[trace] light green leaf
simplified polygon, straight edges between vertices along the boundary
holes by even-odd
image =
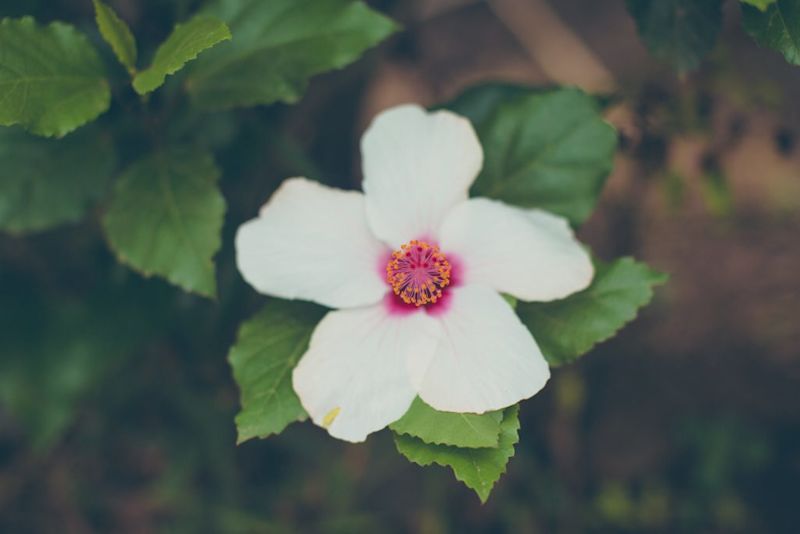
[[[103,38],[111,47],[116,56],[122,65],[126,67],[130,73],[134,74],[136,67],[137,51],[135,39],[127,24],[114,12],[114,10],[99,0],[93,0],[94,4],[97,25]]]
[[[444,467],[450,467],[457,479],[476,492],[482,502],[486,502],[495,484],[505,471],[508,461],[514,454],[514,447],[518,440],[519,421],[518,417],[519,407],[513,406],[505,410],[500,428],[499,442],[497,448],[461,448],[450,446],[428,444],[417,438],[401,434],[395,434],[395,443],[399,452],[418,465],[427,466],[435,463]]]
[[[571,362],[588,352],[594,345],[611,337],[626,324],[635,318],[639,309],[649,303],[653,296],[653,287],[665,282],[667,277],[630,258],[623,258],[609,264],[595,261],[595,276],[589,288],[559,301],[536,303],[518,303],[517,312],[522,320],[529,328],[547,360],[553,366]]]
[[[767,11],[765,10],[777,0],[740,0],[742,3],[751,5],[757,8],[762,11]]]
[[[456,111],[477,118],[475,125],[485,153],[484,167],[473,187],[473,194],[502,200],[509,203],[526,207],[538,207],[566,217],[574,224],[580,224],[591,214],[606,178],[612,167],[617,138],[614,129],[600,117],[595,100],[576,89],[536,90],[518,94],[519,89],[512,89],[516,95],[505,98],[483,98],[473,91],[469,99],[458,98],[452,107]],[[487,85],[486,90],[497,96],[505,94]]]
[[[722,0],[627,0],[628,10],[636,22],[640,36],[653,55],[669,62],[678,70],[682,72],[694,69],[713,48],[722,25]]]
[[[427,405],[421,399],[416,398],[407,412],[402,418],[390,425],[391,430],[398,434],[404,434],[418,438],[427,443],[469,448],[497,447],[500,431],[500,424],[502,420],[502,411],[489,412],[481,415],[464,413],[440,412]]]
[[[108,241],[120,261],[129,265],[146,276],[157,274],[187,290],[211,297],[216,295],[215,269],[212,259],[222,243],[220,235],[225,209],[225,202],[216,185],[220,173],[209,154],[184,149],[170,149],[136,162],[120,177],[115,186],[114,195],[103,222]]]
[[[134,88],[140,94],[146,94],[160,87],[164,82],[166,77],[178,71],[188,62],[196,58],[202,52],[220,43],[231,39],[231,33],[226,24],[217,18],[202,15],[195,17],[185,24],[178,24],[165,42],[161,44],[150,67],[136,75],[133,81]]]
[[[93,128],[85,128],[59,141],[36,137],[14,126],[13,128],[0,128],[0,228],[13,233],[43,230],[59,224],[76,221],[82,217],[90,204],[104,193],[114,170],[115,156],[112,141]]]
[[[290,423],[305,419],[306,415],[292,387],[292,370],[306,350],[312,332],[325,313],[325,309],[315,305],[301,302],[271,301],[262,311],[241,326],[236,344],[232,347],[228,358],[241,393],[241,411],[237,414],[238,444],[256,437],[262,438],[282,432]]]
[[[206,108],[217,109],[296,101],[304,91],[310,77],[321,72],[341,68],[355,61],[367,49],[375,45],[396,30],[397,26],[389,19],[372,10],[360,1],[337,0],[216,0],[206,12],[227,22],[236,37],[231,43],[205,54],[192,67],[187,80],[188,90],[196,102]]]
[[[41,27],[30,17],[20,19],[3,19],[0,23],[0,125],[7,126],[18,124],[35,134],[43,136],[62,136],[95,118],[108,109],[110,102],[110,90],[104,75],[103,63],[87,38],[69,25],[57,22]]]
[[[754,7],[746,5],[742,5],[743,17],[742,23],[745,29],[753,38],[759,46],[769,47],[779,52],[785,57],[786,61],[794,65],[800,65],[800,3],[796,0],[778,0],[771,3],[764,12]]]

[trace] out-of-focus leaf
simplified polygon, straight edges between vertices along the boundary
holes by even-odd
[[[762,11],[765,11],[769,6],[773,4],[777,0],[740,0],[742,3],[751,5],[757,8]]]
[[[800,3],[796,0],[775,0],[763,11],[749,5],[742,5],[743,17],[742,23],[745,29],[759,45],[771,48],[781,53],[789,63],[800,66]]]
[[[429,444],[417,438],[401,434],[395,434],[395,443],[399,452],[418,465],[425,466],[433,464],[451,468],[457,479],[476,492],[482,502],[486,502],[495,484],[506,469],[507,463],[514,454],[514,447],[518,440],[519,421],[518,417],[519,407],[514,405],[504,411],[500,431],[498,447],[492,448],[461,448],[450,446]]]
[[[416,398],[407,412],[402,418],[390,425],[391,430],[398,434],[403,434],[418,438],[427,443],[469,448],[497,447],[500,433],[500,425],[503,418],[502,411],[489,412],[481,415],[464,413],[440,412],[427,405],[421,399]]]
[[[31,280],[13,278],[16,283],[8,285],[10,273],[0,270],[0,277],[6,284],[0,314],[0,403],[25,432],[34,449],[43,451],[53,444],[76,417],[78,408],[109,375],[109,371],[142,342],[161,314],[152,308],[152,294],[142,295],[140,289],[124,288],[102,282],[95,292],[75,298],[39,290]]]
[[[34,136],[15,127],[11,128],[0,128],[0,228],[14,233],[42,230],[58,224],[75,221],[82,217],[90,203],[102,195],[113,172],[115,163],[114,149],[111,141],[92,128],[83,129],[61,140],[52,140]]]
[[[649,303],[653,296],[653,287],[665,282],[667,277],[630,258],[623,258],[610,263],[595,262],[595,275],[591,285],[585,290],[558,301],[537,303],[518,302],[517,313],[530,330],[550,365],[559,365],[573,361],[587,352],[596,344],[611,337],[626,324],[635,318],[639,309]]]
[[[134,88],[140,94],[146,94],[158,88],[164,83],[166,76],[173,74],[182,68],[188,62],[198,57],[200,53],[220,43],[231,39],[231,33],[226,24],[217,18],[206,16],[197,16],[184,24],[178,24],[165,42],[159,46],[152,64],[149,68],[137,74],[133,81]]]
[[[361,1],[337,0],[216,0],[205,12],[228,22],[235,37],[231,43],[205,54],[193,65],[187,81],[189,91],[196,102],[206,108],[216,109],[295,101],[301,96],[310,77],[322,72],[343,67],[356,60],[366,50],[384,39],[397,28],[392,21],[369,8]]]
[[[640,36],[653,55],[669,62],[678,70],[682,72],[694,69],[713,48],[722,25],[722,0],[627,0],[628,10],[636,22]]]
[[[700,191],[706,207],[711,214],[718,217],[725,217],[731,214],[733,207],[733,198],[725,174],[719,170],[714,170],[704,174],[701,178],[700,183]]]
[[[58,22],[42,27],[29,17],[20,19],[3,19],[0,23],[0,125],[7,126],[18,124],[36,135],[60,137],[95,118],[108,109],[110,102],[110,90],[104,75],[104,67],[97,53],[85,36],[69,25]]]
[[[306,350],[311,334],[325,312],[324,308],[312,304],[299,302],[272,301],[259,313],[241,326],[236,344],[231,348],[229,359],[235,379],[241,391],[241,410],[236,417],[239,444],[255,437],[263,438],[282,432],[290,423],[305,419],[306,414],[292,387],[292,370]]]
[[[474,89],[468,97],[463,96],[446,106],[473,119],[484,150],[484,167],[473,187],[473,194],[502,200],[509,203],[526,207],[538,207],[566,217],[574,224],[581,224],[591,213],[612,166],[617,137],[614,130],[600,115],[595,100],[578,89],[529,90],[519,95],[519,90],[487,86],[483,96]],[[505,97],[509,90],[517,96]]]
[[[109,243],[120,261],[129,265],[146,276],[157,274],[187,290],[213,298],[217,292],[213,259],[221,244],[221,231],[225,209],[225,202],[216,185],[220,173],[209,154],[190,150],[173,148],[150,156],[135,163],[121,176],[115,185],[113,199],[104,218],[104,226]]]
[[[99,0],[93,0],[98,28],[103,38],[111,47],[121,64],[127,68],[129,72],[133,73],[136,67],[137,51],[135,39],[127,24],[108,6]]]

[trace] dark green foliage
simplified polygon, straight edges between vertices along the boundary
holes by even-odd
[[[627,0],[628,10],[635,20],[641,37],[653,55],[670,63],[679,71],[684,72],[696,68],[707,54],[713,49],[722,25],[722,0]]]
[[[743,17],[742,21],[745,29],[760,46],[769,47],[779,52],[785,57],[786,61],[794,65],[800,65],[800,3],[796,0],[776,0],[762,9],[748,5],[742,5]]]

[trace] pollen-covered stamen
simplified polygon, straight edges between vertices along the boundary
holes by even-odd
[[[423,241],[413,240],[408,243],[402,245],[400,249],[393,252],[386,268],[387,280],[394,292],[407,304],[413,304],[418,307],[426,304],[435,303],[442,295],[442,290],[450,283],[451,271],[451,266],[445,256],[436,245],[431,245]]]

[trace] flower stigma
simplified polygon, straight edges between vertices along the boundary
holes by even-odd
[[[436,303],[442,296],[444,288],[450,284],[451,278],[451,265],[437,245],[432,245],[422,240],[411,240],[392,253],[386,268],[386,280],[391,287],[395,295],[399,296],[406,304],[412,304],[418,307],[428,304]]]

